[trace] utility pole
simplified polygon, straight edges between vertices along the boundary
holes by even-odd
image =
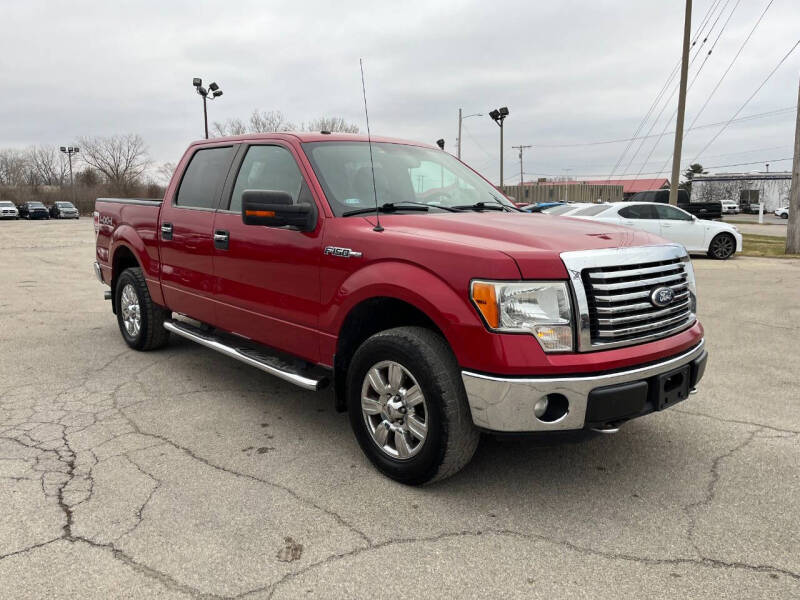
[[[786,247],[785,252],[788,254],[800,253],[800,106],[798,106],[794,146],[794,153],[791,184],[789,200],[789,212]],[[797,95],[800,99],[800,88]]]
[[[680,178],[680,164],[682,147],[688,68],[690,45],[692,0],[686,0],[683,45],[677,119],[675,135],[672,174],[670,185],[669,203],[677,207]]]
[[[460,161],[461,155],[461,146],[462,124],[462,110],[463,109],[459,108],[458,113],[458,126],[457,149],[457,157]]]
[[[521,145],[517,146],[512,146],[513,149],[519,149],[520,173],[520,184],[518,196],[518,202],[521,203],[523,202],[523,187],[524,183],[523,164],[523,150],[527,148],[531,148],[531,145]]]

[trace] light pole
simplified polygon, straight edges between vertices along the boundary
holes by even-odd
[[[457,157],[460,161],[461,157],[461,148],[462,126],[462,121],[468,118],[478,116],[483,116],[483,113],[476,113],[464,116],[462,116],[462,109],[459,108],[458,126],[457,149]]]
[[[213,100],[224,94],[216,82],[212,82],[210,85],[208,90],[202,86],[202,79],[195,77],[193,80],[193,86],[195,87],[196,91],[203,99],[204,125],[205,135],[205,139],[208,139],[207,99]],[[209,92],[210,92],[212,97],[208,98]]]
[[[489,115],[497,124],[500,128],[500,187],[502,192],[503,182],[503,125],[505,118],[509,115],[509,111],[507,107],[503,107],[490,111]]]
[[[70,180],[70,184],[72,199],[74,205],[76,203],[76,199],[74,185],[72,163],[72,155],[79,153],[79,148],[71,146],[61,146],[60,151],[68,156],[69,166]]]

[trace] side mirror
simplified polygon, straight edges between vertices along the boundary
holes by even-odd
[[[242,219],[245,225],[258,225],[272,227],[292,226],[302,231],[313,231],[316,224],[316,208],[310,204],[294,204],[291,195],[284,191],[261,190],[245,190],[242,195]]]

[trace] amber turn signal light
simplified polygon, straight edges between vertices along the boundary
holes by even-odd
[[[246,216],[257,217],[275,217],[275,211],[259,210],[246,210],[245,212]]]
[[[472,283],[472,299],[478,309],[482,315],[489,327],[495,329],[499,327],[499,314],[495,288],[493,284],[478,282]]]

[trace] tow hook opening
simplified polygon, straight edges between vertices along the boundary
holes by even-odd
[[[569,411],[569,401],[563,394],[557,393],[550,393],[540,398],[534,405],[534,415],[540,421],[546,423],[554,423],[565,417]]]

